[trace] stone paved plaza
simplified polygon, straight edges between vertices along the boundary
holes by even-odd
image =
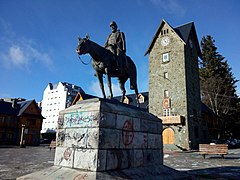
[[[221,159],[221,157],[216,155],[207,155],[205,159],[200,155],[196,152],[164,152],[164,165],[168,166],[180,171],[183,171],[191,175],[193,175],[193,179],[240,179],[240,149],[230,149],[229,154],[225,156],[225,159]],[[55,150],[50,151],[47,146],[40,146],[38,147],[28,147],[24,148],[14,147],[0,147],[0,179],[15,179],[20,176],[41,170],[48,167],[53,166],[54,156]]]
[[[198,152],[164,152],[164,165],[171,167],[179,171],[183,171],[194,176],[195,174],[196,178],[203,179],[240,179],[240,149],[230,149],[228,155],[225,155],[225,157],[223,160],[220,155],[206,155],[206,157],[204,160],[203,156],[198,154]]]
[[[44,146],[32,147],[28,146],[25,148],[20,148],[16,146],[10,147],[1,147],[0,145],[0,179],[15,179],[20,176],[34,172],[53,166],[55,150],[49,150],[48,146]]]

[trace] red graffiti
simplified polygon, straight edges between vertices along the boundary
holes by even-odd
[[[72,179],[77,180],[85,180],[87,178],[87,174],[80,174],[76,176]]]
[[[72,150],[69,148],[67,148],[64,152],[64,159],[67,160],[69,159],[72,153]]]
[[[122,131],[122,142],[125,146],[125,147],[129,145],[133,142],[134,134],[133,126],[130,120],[126,120],[123,126]]]

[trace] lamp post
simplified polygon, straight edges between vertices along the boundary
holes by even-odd
[[[21,134],[20,143],[20,148],[25,148],[24,132],[25,126],[26,125],[22,124]]]

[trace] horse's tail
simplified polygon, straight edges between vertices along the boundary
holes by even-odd
[[[128,58],[128,62],[127,63],[129,71],[130,85],[130,89],[133,90],[137,90],[137,71],[136,67],[134,63],[130,57],[126,57]]]

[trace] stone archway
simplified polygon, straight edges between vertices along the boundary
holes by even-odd
[[[163,140],[163,144],[174,144],[174,132],[172,128],[168,128],[164,129],[162,134]]]

